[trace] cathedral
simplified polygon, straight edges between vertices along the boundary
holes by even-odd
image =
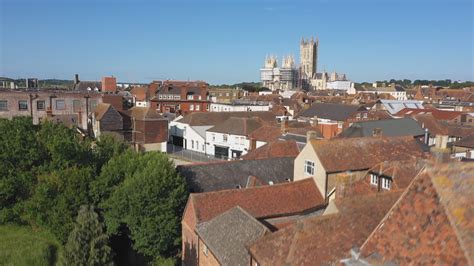
[[[337,81],[346,81],[345,74],[338,74],[334,72],[330,74],[326,72],[317,73],[318,54],[319,42],[318,38],[311,37],[311,39],[306,39],[302,38],[300,44],[300,64],[298,68],[295,67],[294,57],[290,55],[283,58],[282,63],[282,67],[278,67],[277,56],[267,56],[265,60],[264,67],[260,69],[262,86],[266,87],[272,90],[290,90],[298,88],[309,90],[322,90],[327,88],[327,83]]]

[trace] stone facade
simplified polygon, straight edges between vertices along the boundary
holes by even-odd
[[[319,44],[319,41],[316,37],[316,41],[312,36],[311,40],[307,39],[302,39],[300,43],[300,62],[301,74],[303,74],[303,78],[309,79],[314,78],[317,71],[318,48]]]

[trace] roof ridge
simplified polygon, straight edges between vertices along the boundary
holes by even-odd
[[[196,193],[190,193],[190,196],[194,194],[194,197],[202,197],[206,195],[213,194],[224,194],[230,192],[243,192],[251,190],[256,190],[272,188],[278,187],[289,186],[298,183],[298,184],[305,183],[313,181],[314,182],[312,178],[306,178],[304,179],[298,180],[290,182],[284,183],[277,183],[273,185],[268,185],[253,187],[237,189],[237,188],[226,189],[215,191],[204,192]]]

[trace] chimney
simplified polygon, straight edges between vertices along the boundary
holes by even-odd
[[[381,128],[374,128],[372,132],[373,137],[378,137],[382,136],[382,132],[383,133]]]
[[[286,134],[288,131],[288,124],[289,122],[287,117],[285,117],[281,119],[281,132],[282,134]]]
[[[310,119],[310,123],[313,127],[317,127],[318,125],[318,120],[317,116],[314,116],[314,117]]]
[[[317,133],[318,132],[314,131],[310,130],[311,131],[307,131],[306,135],[307,139],[307,143],[308,143],[312,140],[316,140],[318,138]]]
[[[425,128],[424,139],[424,143],[427,145],[429,145],[429,135],[428,128]]]
[[[254,138],[250,138],[249,140],[250,142],[249,151],[257,149],[256,148],[256,139]]]
[[[116,78],[112,76],[113,77],[103,77],[102,80],[102,92],[104,92],[115,93],[117,88],[116,83]]]
[[[74,83],[76,86],[79,82],[79,76],[80,75],[76,74],[74,76]]]
[[[447,147],[448,137],[447,135],[436,135],[435,138],[435,146],[430,149],[431,153],[437,162],[444,162],[448,160],[449,158],[450,153],[450,149]]]

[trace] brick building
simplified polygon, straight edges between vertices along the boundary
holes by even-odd
[[[12,118],[16,116],[31,116],[35,125],[41,121],[46,119],[54,121],[60,121],[69,126],[74,125],[85,130],[88,128],[88,117],[99,103],[103,102],[102,95],[94,92],[60,91],[49,90],[35,91],[0,91],[0,118]]]
[[[167,112],[182,114],[185,114],[195,112],[208,112],[210,101],[208,91],[208,84],[202,81],[175,81],[167,80],[162,83],[156,94],[151,100],[150,107],[162,113]]]

